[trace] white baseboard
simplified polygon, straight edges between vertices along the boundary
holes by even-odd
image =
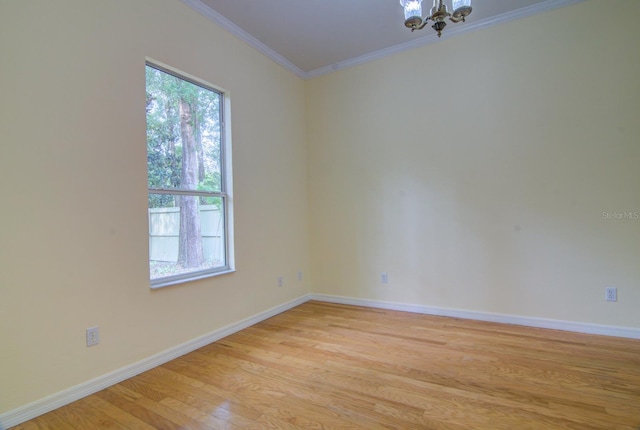
[[[0,415],[0,430],[14,426],[92,394],[193,351],[292,308],[310,300],[310,295],[305,295],[257,314],[233,324],[224,327],[159,353],[140,361],[49,396]]]
[[[130,378],[239,331],[306,302],[310,300],[402,311],[439,316],[443,316],[544,328],[600,335],[640,339],[640,329],[529,317],[426,306],[321,294],[308,294],[262,312],[250,317],[179,345],[127,366],[0,415],[0,430],[17,425]]]
[[[634,328],[557,320],[531,317],[454,309],[382,301],[321,294],[311,294],[309,299],[333,303],[370,307],[424,314],[502,323],[567,331],[636,339],[640,339],[640,329]]]

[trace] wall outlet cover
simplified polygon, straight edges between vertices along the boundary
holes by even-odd
[[[382,285],[383,284],[388,284],[389,280],[388,275],[386,272],[382,272],[380,277]]]
[[[88,347],[91,346],[97,345],[99,342],[99,331],[98,327],[90,327],[92,328],[87,328],[86,333],[86,343]]]

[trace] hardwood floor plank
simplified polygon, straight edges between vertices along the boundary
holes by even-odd
[[[75,402],[67,407],[61,408],[51,412],[55,415],[57,415],[61,422],[68,423],[72,428],[77,429],[104,428],[113,428],[112,426],[113,422],[108,420],[106,421],[96,420],[94,414],[89,413],[85,413],[82,407],[79,403]]]
[[[60,417],[60,414],[58,414],[58,410],[55,410],[48,413],[38,417],[33,421],[37,426],[36,428],[45,430],[58,430],[56,429],[65,430],[75,430],[76,428],[69,422]],[[22,425],[28,425],[32,423],[30,422],[29,423],[25,423]]]
[[[140,377],[140,382],[161,391],[165,394],[165,398],[160,402],[170,407],[181,410],[188,411],[189,415],[203,421],[203,416],[208,416],[212,417],[211,422],[216,422],[219,427],[225,422],[232,422],[237,426],[244,428],[255,425],[255,421],[261,414],[252,410],[233,403],[227,399],[204,392],[200,393],[188,387],[185,389],[173,383],[165,384],[164,380],[160,380],[152,376]],[[232,424],[229,428],[233,428]]]
[[[209,385],[162,367],[159,367],[152,370],[153,374],[151,377],[155,378],[159,382],[170,386],[181,392],[216,405],[216,409],[220,408],[219,413],[224,413],[223,409],[232,415],[246,418],[252,420],[256,419],[262,414],[251,403],[240,397],[229,394],[216,387]]]
[[[47,430],[51,429],[45,418],[41,416],[34,419],[18,425],[11,428],[14,430]]]
[[[149,424],[104,400],[97,395],[93,395],[77,401],[85,407],[85,409],[97,414],[102,414],[107,416],[109,420],[113,420],[115,423],[115,428],[120,429],[124,428],[134,430],[151,430],[155,428]],[[95,427],[101,429],[110,427],[101,427]]]
[[[513,429],[640,430],[640,341],[591,335],[327,303],[308,302],[93,395],[15,427],[19,429],[234,429],[385,429],[488,430]]]
[[[118,411],[116,417],[109,415],[110,411],[108,408],[101,408],[95,407],[93,403],[87,402],[86,398],[68,405],[68,406],[75,409],[75,413],[84,417],[93,424],[89,428],[108,429],[119,429],[123,427],[125,422],[130,423],[133,417],[129,415],[125,421],[118,418],[122,413],[122,411]],[[134,425],[128,425],[129,428],[143,429],[148,427],[143,422],[139,422]]]
[[[181,427],[175,423],[136,403],[137,398],[132,398],[122,394],[117,390],[113,386],[94,394],[104,401],[124,411],[147,424],[152,428],[161,428],[169,430],[179,429]]]

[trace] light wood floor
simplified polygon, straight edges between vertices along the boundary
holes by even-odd
[[[640,429],[640,341],[572,333],[315,302],[307,303],[112,387],[16,427],[20,429],[178,429],[491,429],[580,429]]]

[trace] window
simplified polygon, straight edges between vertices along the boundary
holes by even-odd
[[[225,95],[207,84],[193,78],[182,76],[166,67],[147,62],[146,70],[147,164],[148,184],[149,260],[151,288],[155,288],[226,272],[232,269],[230,253],[229,166],[225,135],[224,110]]]

